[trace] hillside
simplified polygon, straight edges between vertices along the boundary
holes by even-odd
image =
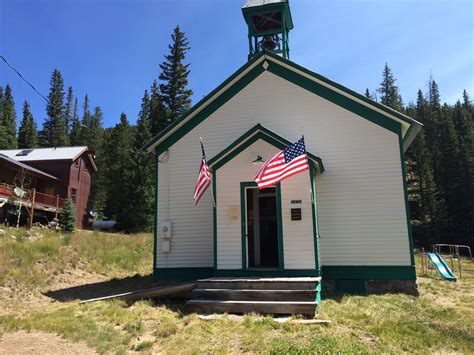
[[[434,274],[419,276],[420,297],[416,298],[404,295],[340,296],[323,300],[318,318],[332,321],[325,325],[280,323],[269,317],[249,315],[243,317],[227,316],[218,320],[204,320],[189,312],[182,302],[139,301],[130,306],[120,301],[78,304],[78,300],[151,286],[152,238],[150,234],[132,235],[117,235],[87,232],[79,232],[69,237],[53,232],[35,231],[25,238],[22,230],[8,229],[0,239],[0,354],[22,349],[39,352],[99,353],[136,351],[173,353],[230,352],[418,352],[474,352],[474,272],[455,283],[442,282]]]

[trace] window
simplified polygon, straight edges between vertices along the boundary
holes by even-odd
[[[71,188],[71,198],[74,204],[76,204],[77,194],[77,189],[73,188]]]
[[[16,156],[26,156],[34,150],[32,149],[26,149],[22,150],[18,153],[17,152]]]

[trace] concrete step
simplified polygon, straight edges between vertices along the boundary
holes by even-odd
[[[255,312],[265,314],[299,314],[311,316],[314,316],[317,306],[317,301],[310,302],[294,301],[295,302],[281,301],[240,301],[218,300],[202,300],[194,299],[187,302],[195,311],[201,311],[207,313],[217,312],[236,313],[244,313]]]
[[[247,301],[306,301],[308,302],[315,301],[318,291],[314,290],[271,290],[249,289],[219,289],[215,288],[209,289],[196,288],[192,292],[193,299],[206,300],[224,300]]]
[[[241,289],[264,290],[315,290],[317,285],[321,282],[321,277],[300,277],[278,278],[234,278],[230,277],[228,278],[213,278],[198,280],[198,289]]]

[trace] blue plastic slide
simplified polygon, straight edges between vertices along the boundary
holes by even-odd
[[[431,253],[427,253],[429,259],[433,265],[440,276],[444,279],[450,281],[456,281],[456,277],[455,276],[450,269],[443,258],[437,253]]]

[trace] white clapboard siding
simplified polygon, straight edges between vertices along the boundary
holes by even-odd
[[[306,171],[285,180],[281,183],[282,199],[282,207],[284,258],[284,265],[285,269],[315,269],[314,239],[313,232],[313,223],[311,209],[311,190],[309,172]],[[302,204],[294,205],[295,208],[301,208],[302,214],[302,219],[298,221],[291,221],[291,200],[301,200]]]
[[[209,160],[246,131],[258,123],[292,141],[296,141],[304,132],[307,149],[322,158],[327,171],[317,176],[318,216],[321,237],[320,246],[322,265],[410,265],[410,258],[402,179],[399,145],[397,135],[268,72],[264,72],[234,97],[170,148],[168,163],[159,163],[158,221],[168,219],[173,222],[173,234],[171,252],[167,256],[159,251],[157,255],[158,267],[213,266],[212,203],[208,192],[197,207],[193,204],[192,195],[200,158],[199,136],[203,138]],[[228,262],[235,266],[238,261],[233,259]],[[234,204],[239,205],[239,195]]]

